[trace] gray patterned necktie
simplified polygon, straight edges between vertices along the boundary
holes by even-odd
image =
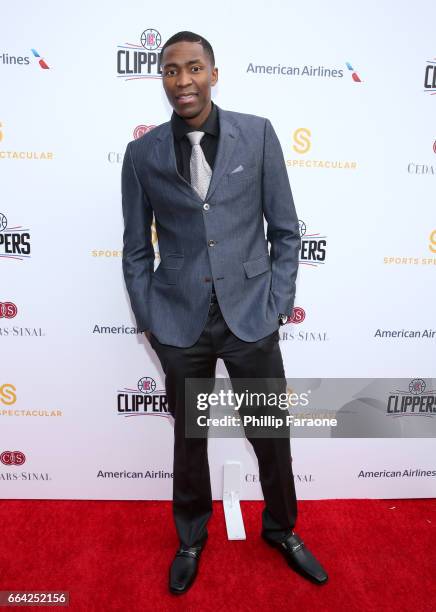
[[[192,147],[190,162],[190,167],[191,185],[196,190],[200,197],[204,200],[208,190],[212,174],[212,170],[207,162],[200,144],[201,140],[205,133],[197,130],[186,134]]]

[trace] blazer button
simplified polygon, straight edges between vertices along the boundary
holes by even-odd
[[[210,209],[210,205],[208,203],[204,203],[203,208],[203,209],[207,211],[208,210]]]
[[[212,247],[216,245],[216,241],[214,240],[209,240],[208,242],[208,246]]]

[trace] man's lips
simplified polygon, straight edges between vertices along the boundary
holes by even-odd
[[[177,101],[180,103],[184,104],[188,103],[193,102],[198,94],[193,92],[189,92],[191,93],[186,93],[176,96]]]

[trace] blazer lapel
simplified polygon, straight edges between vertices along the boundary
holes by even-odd
[[[206,196],[206,200],[211,197],[229,165],[237,140],[238,128],[227,119],[225,111],[217,107],[220,126],[220,132],[216,157],[213,171],[208,191]]]

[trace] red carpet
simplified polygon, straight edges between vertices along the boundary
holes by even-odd
[[[1,501],[0,590],[69,590],[70,608],[50,608],[85,612],[100,611],[189,610],[202,612],[255,610],[260,607],[263,611],[299,610],[303,612],[344,611],[374,612],[390,610],[397,612],[427,612],[436,611],[436,500],[390,500],[304,501],[299,504],[300,516],[296,530],[324,565],[330,576],[329,584],[320,587],[307,582],[288,568],[278,552],[271,548],[259,538],[262,502],[242,502],[247,534],[247,541],[227,541],[221,503],[215,503],[214,514],[209,525],[209,539],[202,557],[198,580],[187,594],[178,597],[167,593],[168,568],[177,544],[169,502],[12,501]]]

